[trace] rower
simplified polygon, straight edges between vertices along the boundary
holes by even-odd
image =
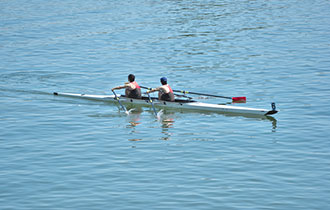
[[[125,88],[125,96],[129,98],[132,98],[141,99],[141,89],[140,87],[135,80],[135,75],[131,74],[129,74],[128,77],[128,82],[127,82],[122,86],[120,86],[112,88],[112,91],[117,89],[121,89]]]
[[[160,78],[160,80],[161,84],[163,85],[157,88],[152,89],[146,92],[148,93],[155,92],[155,91],[159,91],[158,95],[158,99],[160,100],[167,101],[175,101],[175,99],[173,91],[169,85],[167,83],[167,78],[165,77]]]

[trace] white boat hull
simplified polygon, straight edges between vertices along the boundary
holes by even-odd
[[[175,102],[161,101],[157,99],[153,98],[153,104],[157,107],[163,108],[180,109],[193,110],[214,112],[229,113],[236,114],[240,114],[257,115],[266,116],[271,115],[277,113],[274,106],[272,110],[243,107],[228,105],[223,105],[206,103],[194,101],[179,100]],[[115,95],[95,95],[85,94],[63,93],[59,93],[55,92],[54,95],[72,97],[82,98],[94,100],[107,101],[112,102],[116,102]],[[137,105],[146,106],[150,107],[151,105],[148,98],[138,99],[134,99],[128,98],[118,95],[117,95],[119,99],[123,104],[128,105]]]

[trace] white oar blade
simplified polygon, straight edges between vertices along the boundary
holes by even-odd
[[[135,108],[131,108],[133,109],[129,109],[128,111],[124,112],[128,115],[133,111],[135,110]]]
[[[161,109],[157,114],[157,119],[160,120],[163,114],[163,109]]]

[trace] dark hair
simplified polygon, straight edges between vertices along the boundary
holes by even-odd
[[[131,82],[134,82],[135,80],[135,76],[133,74],[129,74],[128,76],[128,80]]]

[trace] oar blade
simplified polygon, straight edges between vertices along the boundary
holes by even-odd
[[[232,101],[235,103],[246,103],[246,97],[232,97]]]
[[[158,120],[160,120],[163,114],[163,109],[161,109],[157,114],[156,116]]]

